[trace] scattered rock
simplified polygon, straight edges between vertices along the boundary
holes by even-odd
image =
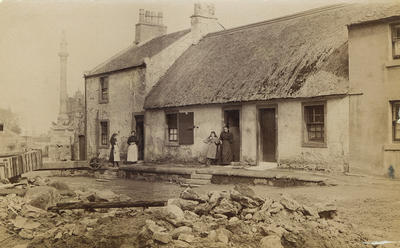
[[[187,200],[191,200],[196,201],[204,203],[207,199],[206,197],[202,197],[195,192],[192,188],[186,188],[182,193],[181,191],[180,198]]]
[[[329,204],[322,207],[319,207],[318,212],[318,214],[320,218],[329,219],[333,219],[337,214],[337,209],[333,204]]]
[[[170,232],[171,236],[173,239],[177,239],[178,238],[180,234],[185,234],[192,233],[192,228],[190,227],[185,226],[181,226],[181,227],[176,228]]]
[[[166,207],[168,218],[172,219],[181,220],[184,218],[184,213],[181,208],[175,205],[169,205]]]
[[[23,229],[18,233],[21,238],[26,239],[32,239],[34,238],[32,232],[29,230]]]
[[[287,209],[287,210],[292,211],[296,211],[301,208],[300,203],[299,205],[296,201],[285,196],[283,196],[280,201],[281,205]]]
[[[167,244],[172,241],[172,240],[171,236],[167,233],[163,232],[157,232],[153,233],[153,234],[152,238],[157,241],[164,244]]]
[[[66,183],[58,181],[54,181],[50,183],[49,186],[56,188],[58,190],[64,191],[69,190],[70,190],[70,188]]]
[[[227,199],[225,198],[221,200],[221,202],[211,211],[216,214],[223,214],[229,217],[231,217],[237,215],[241,209],[241,205],[240,204],[236,202],[230,201]]]
[[[195,238],[194,235],[186,233],[181,233],[178,238],[178,240],[184,241],[188,243],[192,243],[193,242]]]
[[[17,216],[15,220],[12,220],[13,225],[17,228],[20,229],[25,228],[23,229],[32,230],[37,228],[41,225],[39,222],[35,222],[29,219],[27,219],[23,217],[19,216]]]
[[[260,243],[260,247],[263,248],[283,248],[282,244],[281,243],[281,238],[275,235],[270,235],[272,236],[267,236],[261,239]]]
[[[39,186],[37,187],[29,188],[26,193],[25,196],[26,201],[31,205],[35,207],[47,210],[48,207],[53,206],[57,203],[60,198],[60,196],[55,188],[47,186]]]
[[[186,210],[193,211],[199,203],[198,201],[188,200],[178,198],[168,199],[168,205],[173,204],[171,205],[175,205],[179,207],[183,210]]]
[[[252,217],[252,213],[251,215],[250,213],[246,215],[245,218],[247,220],[251,220],[253,216]]]

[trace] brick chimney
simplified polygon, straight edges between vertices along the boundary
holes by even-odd
[[[167,31],[167,27],[163,25],[163,15],[161,11],[157,13],[153,11],[147,11],[149,10],[140,9],[139,12],[139,21],[136,25],[135,34],[135,44],[138,44],[144,42],[142,41],[147,41],[159,36],[165,35]]]
[[[222,30],[222,26],[218,22],[215,16],[215,9],[214,4],[210,3],[199,2],[201,3],[195,3],[194,8],[194,13],[191,17],[191,31],[193,40],[193,44],[195,44],[204,36],[209,33],[218,31]]]

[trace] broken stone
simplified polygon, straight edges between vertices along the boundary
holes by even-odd
[[[84,217],[81,221],[80,219],[80,223],[89,227],[92,227],[96,225],[97,223],[97,219],[92,219],[88,217],[85,218]]]
[[[69,186],[66,183],[58,181],[54,181],[50,183],[49,186],[56,188],[58,190],[64,191],[69,190],[70,190]]]
[[[269,212],[265,210],[261,210],[253,214],[253,220],[258,221],[258,222],[261,221],[266,221],[270,219],[271,217],[271,216],[270,212]]]
[[[202,197],[196,193],[193,189],[189,188],[186,188],[182,193],[181,191],[180,198],[187,200],[192,200],[200,202],[206,202],[207,199],[204,197]]]
[[[178,238],[178,240],[180,240],[184,241],[188,243],[192,243],[193,242],[195,238],[194,235],[186,233],[181,233]]]
[[[308,216],[319,217],[318,211],[311,207],[309,207],[305,205],[303,205],[301,211],[304,214],[302,215]]]
[[[219,241],[225,244],[228,244],[229,240],[232,235],[232,233],[228,230],[224,228],[221,228],[217,230],[217,241]]]
[[[116,194],[110,190],[90,190],[93,192],[86,197],[89,201],[94,202],[107,202],[118,201],[119,199],[119,195]]]
[[[26,201],[31,205],[38,208],[45,210],[50,206],[54,206],[58,201],[60,197],[60,196],[55,188],[47,186],[39,186],[37,187],[29,188],[26,193],[25,196]]]
[[[13,225],[17,228],[20,229],[24,228],[25,229],[30,230],[38,228],[41,224],[37,222],[35,222],[29,219],[23,218],[25,217],[17,216],[15,220],[12,220]]]
[[[167,213],[167,217],[171,219],[182,220],[184,217],[184,211],[183,213],[182,209],[175,205],[168,205],[166,208]]]
[[[261,239],[260,243],[260,247],[263,248],[283,248],[283,247],[281,243],[281,238],[275,235],[269,235],[271,236],[267,236]]]
[[[235,216],[233,218],[232,216],[229,220],[230,224],[231,223],[239,221],[239,218]]]
[[[253,200],[256,195],[255,193],[248,185],[244,184],[237,184],[234,186],[234,190],[247,197],[253,198]]]
[[[152,220],[146,220],[146,226],[148,229],[149,230],[153,233],[159,232],[163,232],[167,230],[163,227],[158,225]]]
[[[278,213],[279,212],[283,209],[283,206],[278,202],[273,202],[268,210],[269,213],[274,214]]]
[[[192,233],[192,228],[186,226],[183,226],[179,227],[171,231],[170,233],[173,239],[177,239],[178,238],[180,234],[187,233],[185,234],[190,233]]]
[[[209,214],[210,210],[211,212],[212,206],[208,203],[202,203],[198,205],[194,210],[195,213],[199,215],[205,215]]]
[[[189,247],[191,246],[187,243],[181,240],[173,240],[172,247],[180,248],[184,248]]]
[[[250,214],[246,214],[245,219],[248,220],[252,219],[253,215],[252,217],[252,214],[248,213]]]
[[[320,218],[329,219],[333,219],[337,214],[337,208],[332,204],[328,204],[326,205],[318,208],[318,214]]]
[[[29,244],[30,243],[25,243],[27,244],[22,244],[16,245],[12,248],[27,248]]]
[[[199,219],[199,216],[195,213],[191,211],[185,210],[184,213],[184,217],[185,219],[190,221],[194,221]]]
[[[26,216],[24,217],[39,218],[37,217],[43,216],[47,214],[47,212],[42,209],[32,206],[28,204],[24,204],[24,205],[21,210],[21,215]]]
[[[32,232],[29,230],[23,229],[19,232],[19,236],[24,239],[32,239],[34,238]]]
[[[238,214],[241,208],[240,204],[236,202],[229,201],[229,200],[225,198],[223,199],[222,199],[218,206],[217,206],[211,211],[216,214],[223,214],[229,217],[230,217],[234,216]]]
[[[157,241],[164,244],[168,244],[172,240],[171,236],[167,233],[161,232],[155,232],[154,234],[153,232],[152,238]]]
[[[168,205],[173,204],[171,205],[175,205],[179,207],[183,210],[186,210],[193,211],[199,203],[198,201],[188,200],[176,198],[174,199],[169,199],[168,201]]]
[[[287,209],[291,211],[296,211],[301,208],[300,203],[299,205],[296,201],[285,196],[283,196],[280,201],[280,202],[282,205],[283,206]]]

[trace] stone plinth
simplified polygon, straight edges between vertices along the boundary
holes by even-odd
[[[51,138],[49,150],[49,156],[50,160],[55,161],[67,161],[71,160],[72,156],[72,149],[71,147],[73,140],[74,135],[74,131],[72,127],[64,125],[53,125],[51,132]]]

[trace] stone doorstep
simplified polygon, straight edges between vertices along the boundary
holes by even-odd
[[[184,179],[183,181],[188,184],[200,185],[204,185],[211,184],[211,180],[207,179]]]
[[[202,179],[211,180],[212,176],[212,174],[197,174],[196,172],[191,174],[191,179]]]

